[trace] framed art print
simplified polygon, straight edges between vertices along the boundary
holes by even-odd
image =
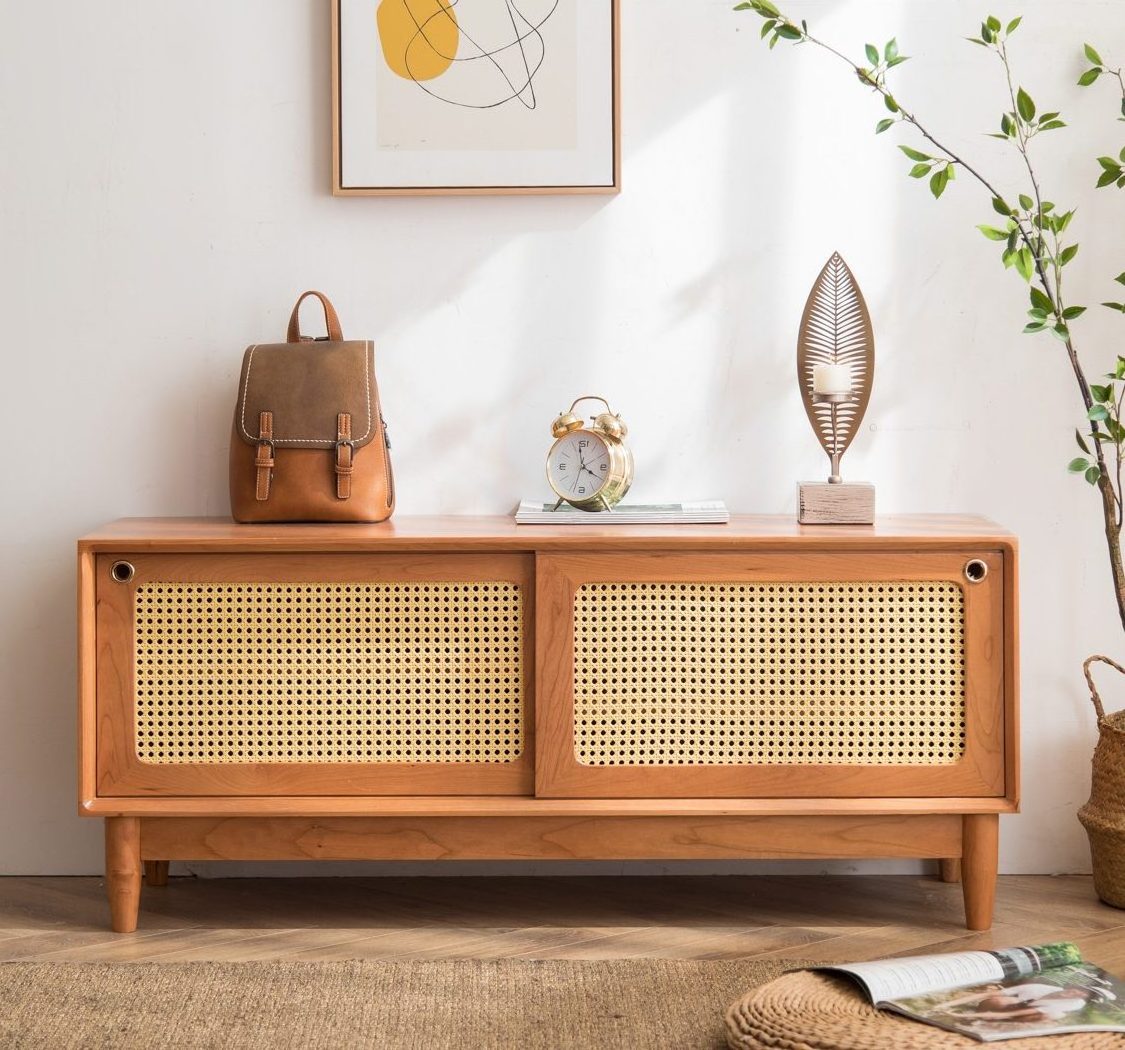
[[[342,195],[488,193],[616,193],[620,185],[619,84],[619,0],[333,0],[333,192]]]

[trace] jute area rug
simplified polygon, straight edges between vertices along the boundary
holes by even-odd
[[[779,977],[786,962],[655,960],[592,961],[282,962],[143,964],[13,963],[0,965],[0,1046],[22,1050],[77,1048],[238,1048],[242,1050],[301,1050],[499,1048],[712,1050],[724,1047],[724,1011],[750,987]]]

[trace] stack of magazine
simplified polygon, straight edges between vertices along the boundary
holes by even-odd
[[[530,500],[522,500],[514,516],[517,524],[572,524],[576,525],[653,524],[727,524],[731,518],[723,500],[714,500],[660,504],[619,504],[609,511],[590,512],[579,510],[565,503],[557,507],[554,502],[547,503]]]
[[[1073,943],[1067,942],[1028,947],[910,957],[814,968],[818,971],[845,975],[859,984],[874,1006],[984,1042],[1036,1036],[1086,1032],[1125,1032],[1125,983],[1086,961]]]

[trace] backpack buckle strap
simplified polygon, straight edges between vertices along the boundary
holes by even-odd
[[[351,415],[347,413],[339,413],[337,423],[337,440],[335,446],[335,467],[337,498],[344,501],[350,498],[352,487],[352,476],[354,469],[354,445],[352,437]]]
[[[273,417],[271,412],[260,412],[259,435],[255,460],[256,480],[255,499],[260,502],[268,500],[275,462],[273,435]]]

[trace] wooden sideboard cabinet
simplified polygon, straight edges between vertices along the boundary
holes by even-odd
[[[1016,540],[978,517],[906,516],[880,519],[874,526],[801,526],[783,517],[735,517],[726,527],[518,526],[503,517],[398,518],[380,525],[241,525],[211,519],[123,519],[79,540],[80,810],[106,820],[107,884],[114,930],[135,929],[142,881],[163,884],[169,860],[366,859],[534,859],[933,858],[946,880],[962,878],[968,927],[990,926],[997,861],[998,814],[1018,809]]]

